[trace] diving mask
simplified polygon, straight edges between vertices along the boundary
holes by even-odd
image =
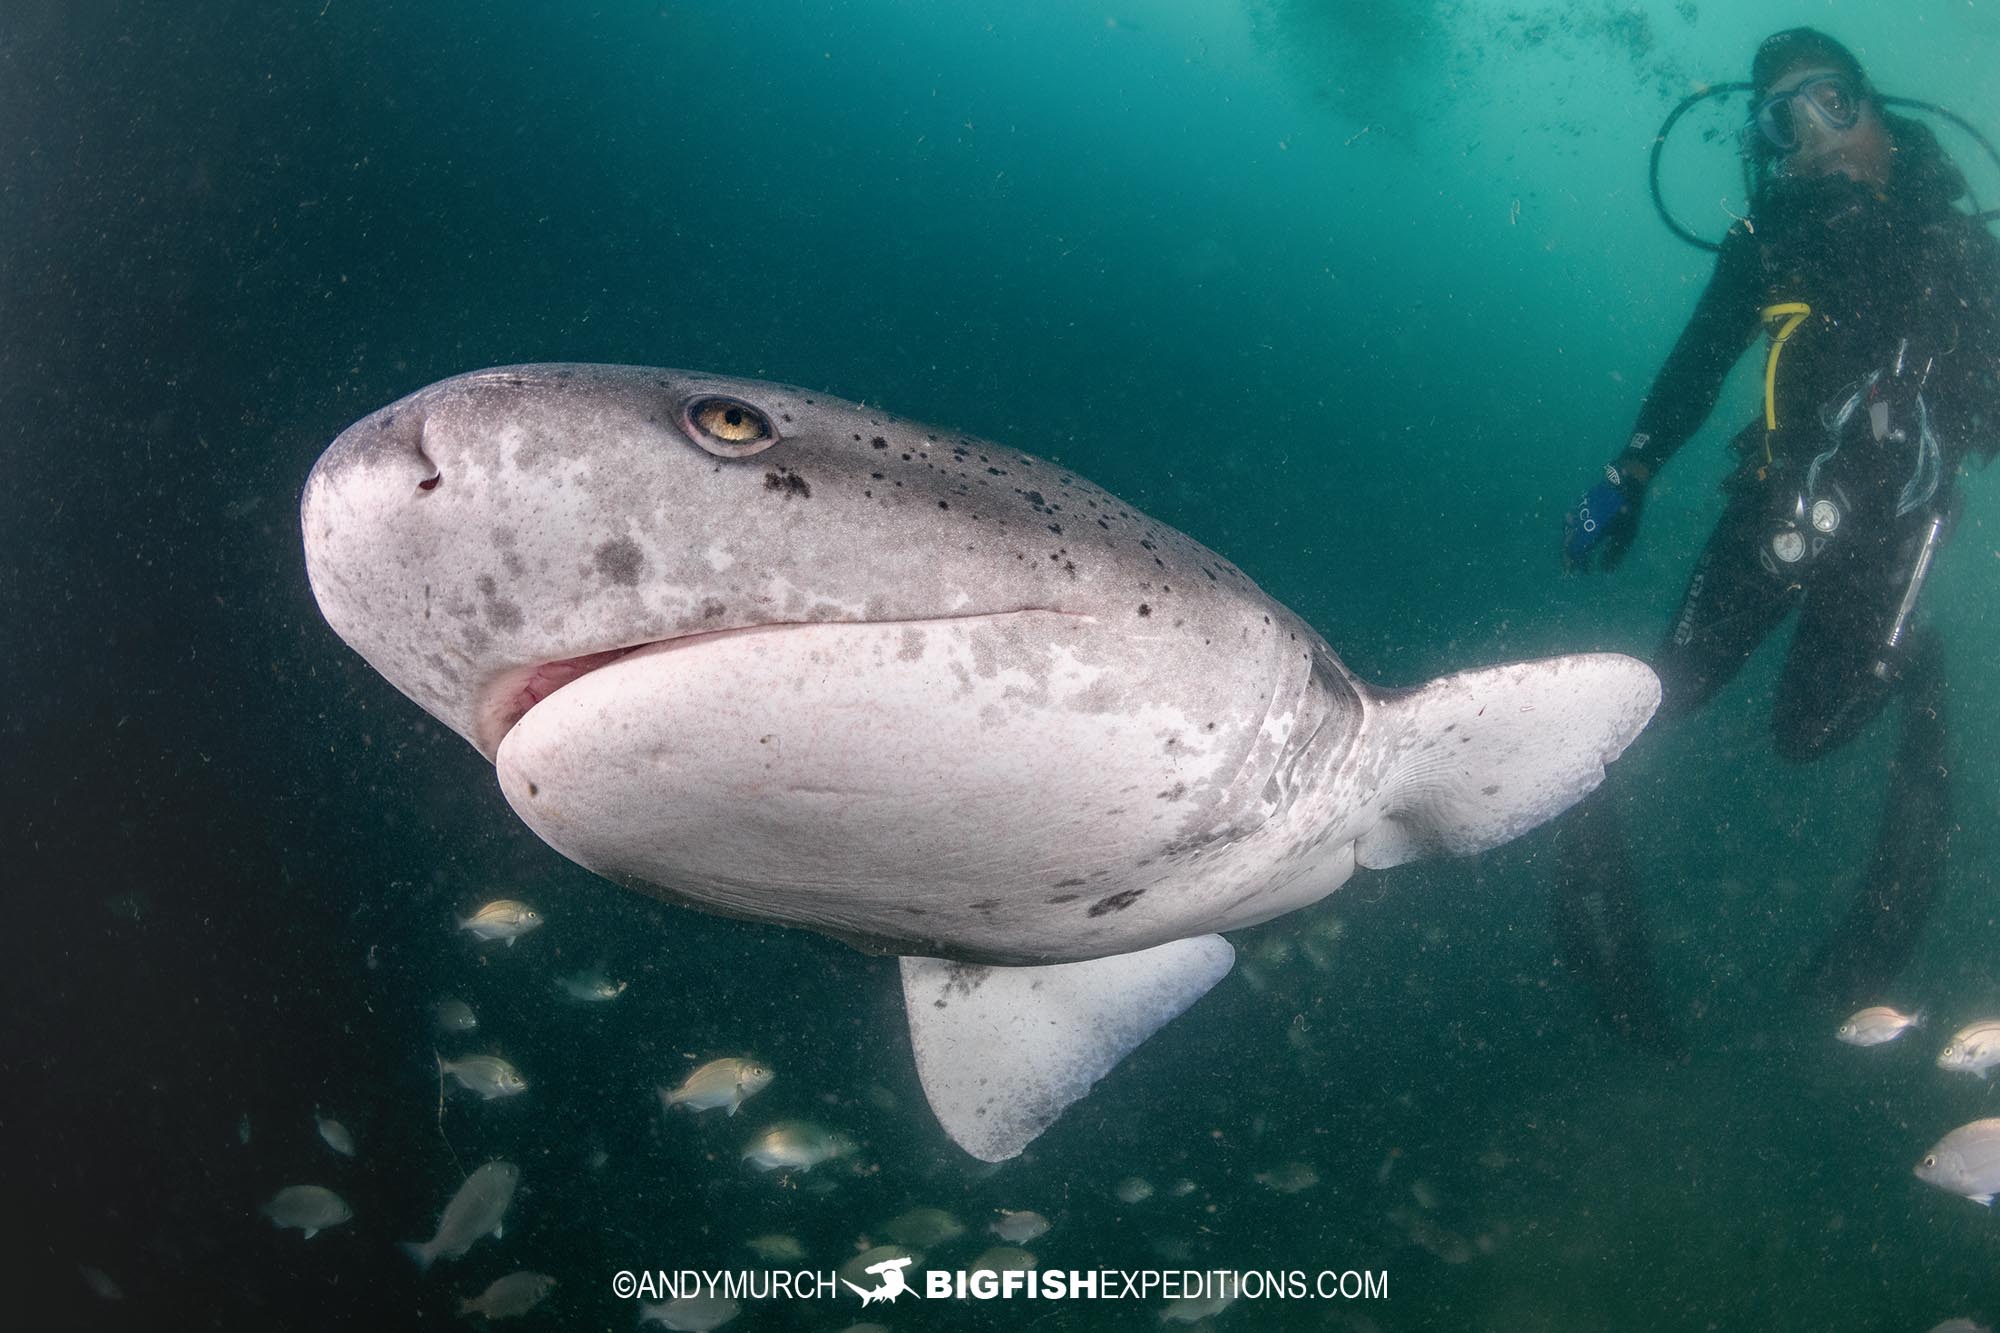
[[[1827,130],[1841,132],[1853,129],[1859,118],[1863,96],[1849,75],[1833,72],[1806,79],[1794,89],[1774,94],[1757,103],[1745,132],[1756,131],[1767,145],[1785,153],[1793,152],[1800,144],[1800,106]]]

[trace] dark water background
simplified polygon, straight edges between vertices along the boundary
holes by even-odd
[[[1984,1086],[1928,1067],[1940,1035],[1870,1053],[1833,1045],[1830,1016],[1785,1001],[1782,981],[1847,903],[1893,727],[1806,771],[1780,767],[1764,740],[1773,651],[1704,717],[1640,745],[1615,775],[1634,807],[1665,986],[1695,1053],[1677,1068],[1617,1046],[1550,962],[1543,841],[1359,878],[1322,908],[1238,940],[1245,952],[1337,916],[1333,966],[1285,963],[1263,993],[1235,977],[1141,1051],[1012,1167],[977,1180],[928,1116],[909,1064],[892,964],[810,937],[661,908],[569,867],[511,819],[479,757],[375,678],[320,622],[302,574],[295,499],[312,459],[347,422],[427,381],[491,363],[591,359],[695,367],[806,384],[1055,457],[1222,551],[1320,627],[1359,674],[1389,683],[1552,650],[1651,647],[1715,509],[1722,439],[1752,410],[1747,378],[1656,490],[1637,553],[1614,578],[1564,580],[1553,560],[1561,510],[1620,441],[1707,268],[1653,219],[1642,171],[1654,126],[1694,81],[1739,78],[1764,31],[1811,20],[1851,41],[1888,90],[1937,97],[1996,131],[2000,19],[1970,5],[1557,3],[998,5],[143,3],[8,4],[0,22],[0,874],[6,889],[0,1115],[7,1299],[48,1327],[435,1325],[493,1276],[531,1266],[561,1279],[544,1324],[624,1329],[635,1313],[607,1291],[616,1268],[747,1265],[746,1235],[795,1230],[823,1266],[910,1203],[941,1204],[978,1226],[1000,1205],[1048,1212],[1045,1266],[1386,1267],[1393,1299],[1368,1306],[1238,1304],[1218,1326],[1380,1329],[1922,1329],[1951,1314],[2000,1318],[2000,1221],[1909,1176],[1911,1161],[1947,1128],[1995,1109]],[[1994,967],[1996,546],[1991,478],[1979,477],[1926,609],[1949,637],[1959,815],[1949,893],[1897,998],[1954,1025],[2000,1006]],[[513,1104],[454,1103],[445,1126],[466,1163],[504,1153],[525,1176],[508,1236],[420,1280],[391,1242],[426,1235],[459,1176],[438,1130],[427,1005],[459,993],[536,1087]],[[790,1112],[855,1132],[876,1170],[818,1196],[747,1177],[733,1161],[751,1127]],[[651,1092],[701,1056],[743,1050],[774,1061],[781,1079],[737,1121],[661,1122]],[[1152,1307],[930,1308],[902,1303],[892,1326],[1153,1327]],[[1695,132],[1668,162],[1681,212],[1719,233],[1732,158]],[[452,916],[501,891],[533,899],[552,923],[511,953],[469,947]],[[309,1180],[340,1191],[357,1220],[306,1244],[255,1213],[277,1187]],[[603,957],[632,990],[601,1011],[561,1004],[551,978]],[[733,1328],[836,1328],[859,1316],[850,1303],[750,1309]],[[312,1134],[315,1105],[347,1121],[363,1155],[338,1160]],[[1109,1190],[1128,1173],[1198,1189],[1126,1207]],[[1322,1183],[1279,1196],[1251,1175],[1296,1159]],[[109,1272],[125,1300],[90,1297],[77,1265]]]

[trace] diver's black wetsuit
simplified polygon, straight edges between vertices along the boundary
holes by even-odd
[[[1948,518],[1959,462],[1970,452],[1990,459],[2000,439],[2000,242],[1951,204],[1965,193],[1964,180],[1923,125],[1889,116],[1895,163],[1886,194],[1841,175],[1776,182],[1761,195],[1750,222],[1731,229],[1699,305],[1651,389],[1618,469],[1653,473],[1707,418],[1731,369],[1760,329],[1783,330],[1770,307],[1806,305],[1777,357],[1772,394],[1776,430],[1760,415],[1735,440],[1741,463],[1723,487],[1728,498],[1653,661],[1664,686],[1662,717],[1682,715],[1709,701],[1792,609],[1801,613],[1774,701],[1772,724],[1779,754],[1792,761],[1812,760],[1847,741],[1898,691],[1909,701],[1883,829],[1862,901],[1809,969],[1804,984],[1830,998],[1855,999],[1899,970],[1941,877],[1950,795],[1943,782],[1941,653],[1933,636],[1905,628],[1896,652],[1886,647],[1934,520]],[[1558,945],[1628,1036],[1670,1048],[1674,1043],[1651,992],[1636,901],[1615,807],[1599,790],[1558,827]],[[1803,519],[1815,495],[1838,499],[1840,524],[1829,537],[1798,521],[1797,560],[1782,560],[1773,540],[1789,520]],[[1919,388],[1935,445],[1927,470],[1915,402]],[[1887,407],[1892,434],[1878,440],[1870,428],[1871,399]],[[1855,411],[1839,429],[1828,415],[1850,403]]]

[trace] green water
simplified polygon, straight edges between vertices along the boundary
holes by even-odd
[[[1976,4],[898,4],[142,4],[13,5],[0,19],[0,423],[0,636],[14,683],[0,736],[0,842],[16,865],[4,1062],[8,1213],[29,1223],[17,1286],[63,1327],[442,1325],[461,1296],[520,1266],[559,1278],[541,1325],[625,1329],[637,1313],[609,1291],[618,1268],[748,1266],[747,1236],[789,1230],[827,1267],[911,1204],[942,1205],[979,1230],[997,1207],[1036,1207],[1057,1223],[1033,1248],[1046,1266],[1386,1269],[1387,1301],[1236,1304],[1217,1329],[1915,1329],[1960,1313],[2000,1319],[2000,1231],[1987,1211],[1916,1183],[1909,1166],[1944,1130],[1994,1109],[1985,1085],[1931,1069],[1939,1029],[1874,1052],[1836,1046],[1830,1016],[1788,1002],[1783,981],[1844,908],[1873,828],[1892,724],[1807,770],[1779,765],[1765,737],[1777,641],[1707,713],[1638,745],[1613,777],[1632,809],[1664,985],[1695,1053],[1679,1067],[1619,1047],[1550,958],[1545,837],[1469,860],[1362,874],[1325,905],[1237,940],[1246,956],[1339,918],[1327,967],[1292,958],[1258,991],[1239,973],[1133,1057],[1019,1161],[987,1179],[943,1138],[914,1083],[892,964],[815,938],[660,908],[569,866],[512,820],[480,759],[378,680],[318,620],[297,549],[296,493],[315,456],[346,423],[432,379],[494,363],[582,359],[691,367],[807,385],[1050,456],[1224,553],[1323,632],[1360,676],[1399,686],[1463,666],[1578,649],[1651,650],[1717,509],[1724,441],[1754,408],[1746,376],[1654,489],[1639,546],[1614,577],[1561,576],[1560,514],[1619,445],[1709,266],[1655,218],[1643,174],[1655,127],[1697,82],[1740,79],[1765,32],[1809,21],[1850,42],[1885,90],[1939,100],[1999,133],[2000,17]],[[1952,1026],[2000,1005],[1992,900],[2000,627],[1987,608],[2000,553],[1992,480],[1979,475],[1924,608],[1948,640],[1959,832],[1947,894],[1896,997]],[[427,1233],[459,1176],[451,1155],[519,1161],[525,1189],[506,1237],[420,1280],[392,1245]],[[536,1089],[509,1105],[451,1104],[440,1132],[425,1007],[462,994]],[[777,1187],[736,1167],[748,1132],[778,1114],[813,1115],[862,1139],[861,1165],[824,1193]],[[881,1318],[894,1327],[1155,1328],[1160,1303],[967,1306],[904,1301]],[[652,1094],[702,1054],[767,1057],[781,1078],[736,1120],[661,1120]],[[1666,161],[1675,211],[1711,235],[1741,203],[1729,148],[1694,129]],[[490,962],[454,935],[451,916],[502,889],[535,899],[552,925]],[[254,1213],[277,1187],[309,1179],[341,1190],[357,1219],[305,1245]],[[850,1301],[750,1307],[730,1328],[837,1329],[862,1315]],[[560,1005],[552,979],[602,958],[632,989],[600,1012]],[[312,1107],[340,1112],[363,1145],[349,1164],[312,1139]],[[1280,1195],[1253,1175],[1308,1162],[1320,1183]],[[2000,174],[1946,134],[1990,205]],[[76,1266],[109,1273],[125,1298],[93,1298]],[[1142,1205],[1112,1197],[1130,1174],[1162,1188]],[[984,1243],[975,1233],[936,1257],[962,1268]]]

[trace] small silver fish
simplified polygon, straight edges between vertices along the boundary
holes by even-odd
[[[995,1272],[1018,1271],[1032,1271],[1038,1267],[1039,1261],[1031,1252],[1012,1246],[992,1246],[981,1253],[969,1266],[969,1271],[990,1271]]]
[[[1961,1028],[1937,1057],[1936,1064],[1942,1069],[1976,1074],[1983,1079],[1989,1077],[1989,1070],[2000,1062],[2000,1019],[1983,1019]]]
[[[2000,1118],[1988,1118],[1971,1122],[1952,1131],[1937,1143],[1914,1168],[1914,1175],[1927,1183],[1990,1207],[1996,1192],[2000,1192]]]
[[[883,1225],[882,1231],[892,1240],[905,1246],[926,1249],[945,1244],[963,1234],[965,1227],[947,1211],[933,1207],[911,1208]]]
[[[501,1057],[488,1055],[474,1055],[448,1061],[434,1050],[440,1075],[451,1075],[463,1087],[487,1100],[516,1095],[526,1091],[529,1084],[515,1067]]]
[[[556,1284],[554,1277],[530,1271],[519,1271],[494,1280],[478,1297],[461,1300],[460,1315],[477,1314],[489,1320],[514,1317],[527,1313],[541,1303]]]
[[[831,1160],[851,1154],[857,1147],[848,1136],[807,1121],[795,1120],[775,1123],[753,1140],[743,1153],[742,1159],[765,1171],[795,1169],[805,1171]]]
[[[1032,1210],[1003,1210],[996,1220],[989,1225],[989,1230],[1004,1240],[1017,1244],[1025,1244],[1033,1241],[1049,1231],[1051,1224],[1046,1217]]]
[[[499,899],[485,904],[469,917],[460,919],[459,929],[471,932],[480,941],[505,940],[510,948],[517,939],[544,924],[543,918],[534,908],[517,900]]]
[[[306,1239],[310,1239],[320,1231],[348,1222],[354,1215],[345,1201],[330,1190],[320,1186],[302,1185],[283,1188],[261,1209],[280,1229],[296,1227],[302,1230]]]
[[[1294,1194],[1311,1188],[1319,1183],[1320,1177],[1311,1165],[1295,1161],[1283,1164],[1271,1170],[1256,1172],[1253,1177],[1256,1183],[1283,1194]]]
[[[769,1262],[794,1262],[804,1259],[806,1252],[800,1241],[791,1235],[776,1233],[768,1233],[749,1238],[744,1244],[760,1258]]]
[[[740,1304],[732,1298],[710,1295],[687,1295],[664,1302],[641,1304],[640,1323],[656,1322],[680,1333],[707,1333],[731,1321],[740,1311]]]
[[[1889,1006],[1873,1006],[1856,1011],[1836,1028],[1835,1038],[1845,1044],[1858,1047],[1870,1047],[1894,1041],[1910,1029],[1922,1026],[1925,1017],[1922,1011],[1912,1015],[1907,1015]]]
[[[907,1247],[892,1245],[881,1245],[864,1250],[850,1257],[835,1270],[836,1280],[853,1287],[873,1289],[881,1284],[886,1273],[896,1269],[912,1271],[923,1266],[924,1258],[922,1254]]]
[[[316,1111],[315,1116],[316,1124],[319,1135],[329,1148],[343,1156],[352,1157],[356,1156],[356,1147],[351,1134],[339,1120],[320,1115]]]
[[[696,1112],[717,1107],[727,1107],[729,1115],[734,1116],[743,1102],[769,1085],[774,1077],[774,1071],[754,1059],[727,1057],[708,1062],[691,1072],[679,1087],[672,1090],[660,1089],[659,1094],[666,1109],[683,1105]]]
[[[1154,1193],[1154,1186],[1142,1177],[1132,1176],[1120,1180],[1113,1188],[1113,1194],[1120,1202],[1130,1205],[1135,1205],[1150,1199]]]
[[[483,1164],[468,1177],[454,1194],[444,1210],[436,1233],[430,1241],[404,1243],[403,1248],[425,1271],[438,1258],[459,1259],[480,1238],[487,1235],[501,1236],[504,1218],[519,1182],[519,1168],[511,1163],[497,1159]]]
[[[434,1011],[434,1021],[439,1031],[447,1033],[460,1033],[474,1031],[478,1026],[478,1021],[472,1009],[463,1001],[454,997],[447,997],[437,1002]]]
[[[580,1002],[597,1003],[607,1002],[617,998],[626,990],[629,983],[625,981],[611,982],[600,967],[557,978],[557,986],[571,998]]]
[[[1194,1324],[1225,1311],[1234,1301],[1234,1295],[1214,1295],[1187,1296],[1176,1299],[1168,1303],[1159,1316],[1162,1323]]]
[[[117,1301],[124,1299],[123,1292],[109,1275],[97,1268],[79,1264],[78,1271],[93,1295],[102,1300]]]

